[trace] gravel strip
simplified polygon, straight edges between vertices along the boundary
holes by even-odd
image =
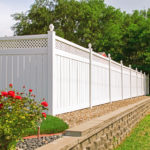
[[[36,148],[40,147],[51,142],[52,142],[57,139],[62,137],[62,135],[56,135],[52,136],[44,136],[39,138],[41,139],[36,138],[26,139],[24,139],[22,143],[21,141],[17,143],[17,147],[16,150],[36,150]]]
[[[106,114],[113,111],[125,106],[127,106],[131,104],[133,104],[137,102],[145,99],[149,97],[147,96],[141,96],[141,97],[129,99],[117,101],[115,102],[104,104],[92,107],[92,109],[90,108],[88,108],[72,112],[61,114],[56,116],[62,119],[67,123],[68,123],[70,128],[80,124],[84,122],[92,119]]]

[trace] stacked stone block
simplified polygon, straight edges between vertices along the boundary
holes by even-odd
[[[127,112],[120,118],[117,120],[113,122],[113,121],[108,122],[105,127],[101,130],[95,133],[91,134],[91,136],[87,136],[82,142],[82,140],[75,146],[69,149],[72,150],[112,150],[122,143],[122,141],[128,136],[132,129],[149,111],[150,109],[150,104],[149,102],[145,104],[140,106],[140,107],[133,109],[133,111],[130,110],[129,113]]]

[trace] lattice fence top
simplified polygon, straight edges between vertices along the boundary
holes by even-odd
[[[46,38],[37,38],[35,39],[18,39],[12,40],[14,39],[10,40],[0,40],[0,50],[14,49],[25,48],[46,48],[48,45],[48,39]]]
[[[78,48],[63,42],[58,40],[56,40],[56,49],[62,50],[70,53],[73,54],[83,57],[89,59],[89,53],[82,50]]]

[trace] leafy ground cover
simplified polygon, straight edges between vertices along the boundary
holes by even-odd
[[[46,120],[42,120],[44,121],[41,123],[40,129],[40,133],[43,134],[50,134],[62,132],[68,128],[68,126],[63,120],[56,117],[55,116],[47,115]],[[29,129],[25,132],[24,136],[37,135],[37,131],[38,133],[37,129]]]
[[[115,149],[118,150],[150,150],[150,114],[148,115],[144,118],[144,119],[140,121],[138,125],[133,129],[129,137],[127,137],[123,143],[117,148]]]

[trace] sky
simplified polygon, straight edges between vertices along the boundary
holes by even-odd
[[[11,28],[15,22],[11,16],[11,14],[23,12],[25,12],[30,9],[31,4],[33,4],[34,0],[0,0],[0,37],[9,36],[13,36],[13,30],[12,32]],[[115,7],[115,8],[119,8],[123,11],[126,11],[128,13],[132,13],[132,11],[136,9],[140,10],[142,9],[146,9],[150,8],[150,0],[105,0],[105,2],[107,5],[111,5]]]

